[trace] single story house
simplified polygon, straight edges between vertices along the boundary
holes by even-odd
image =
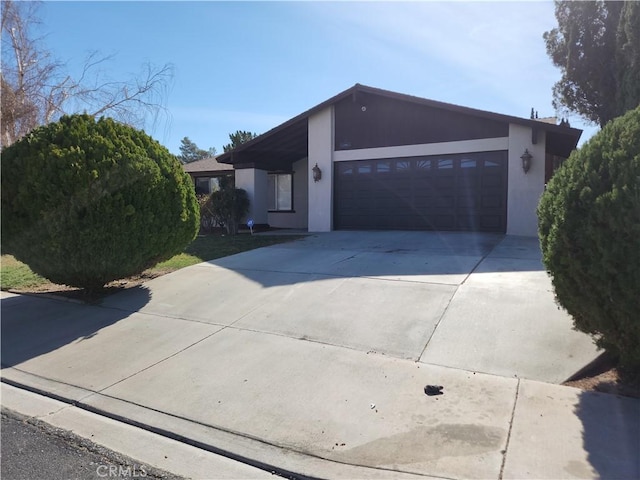
[[[537,229],[536,206],[553,169],[575,149],[582,131],[546,121],[509,116],[435,101],[357,84],[352,87],[246,143],[217,157],[218,162],[234,166],[236,187],[247,190],[251,203],[249,218],[256,224],[267,224],[273,227],[307,229],[311,232],[323,232],[338,229],[363,229],[470,231],[497,232],[535,237]]]
[[[191,176],[197,194],[208,194],[218,189],[219,185],[219,178],[223,176],[234,175],[234,168],[230,165],[219,163],[214,156],[200,160],[188,163],[183,165],[184,170]]]

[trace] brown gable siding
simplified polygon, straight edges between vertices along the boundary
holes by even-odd
[[[335,150],[344,150],[456,141],[486,138],[505,137],[509,135],[509,127],[508,122],[473,116],[467,114],[376,95],[367,94],[359,92],[357,96],[350,96],[335,103]]]

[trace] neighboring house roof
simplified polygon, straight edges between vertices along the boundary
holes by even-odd
[[[549,142],[552,146],[555,154],[566,157],[576,146],[583,130],[547,123],[534,119],[515,117],[427,99],[362,85],[356,83],[354,86],[319,104],[259,136],[217,157],[219,162],[237,166],[250,164],[256,162],[276,165],[294,161],[306,156],[308,148],[308,118],[313,114],[349,96],[356,98],[359,93],[382,96],[389,98],[477,117],[532,127],[535,130],[543,130],[547,132]]]
[[[184,170],[194,176],[216,175],[220,175],[228,173],[233,173],[233,167],[227,164],[222,164],[217,161],[216,157],[210,157],[200,160],[188,163],[183,165]]]

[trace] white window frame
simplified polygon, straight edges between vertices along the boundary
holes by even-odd
[[[273,212],[292,212],[294,207],[293,202],[293,172],[280,172],[276,173],[268,173],[268,211]],[[284,201],[281,189],[286,188],[286,182],[289,183],[288,199]],[[284,179],[288,177],[288,181]]]

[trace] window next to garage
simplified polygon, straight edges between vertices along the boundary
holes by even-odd
[[[293,212],[293,173],[270,173],[268,176],[268,209],[272,212]]]
[[[207,195],[215,191],[219,191],[219,177],[196,177],[194,181],[196,194],[203,194]]]

